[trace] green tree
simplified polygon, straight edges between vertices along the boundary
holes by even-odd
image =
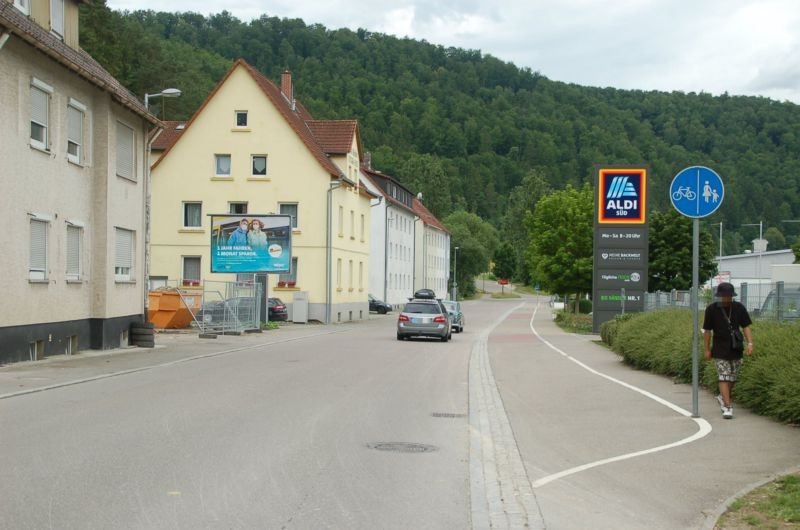
[[[770,227],[765,230],[763,238],[768,241],[768,250],[778,250],[786,248],[786,239],[782,232],[778,228],[774,227]]]
[[[496,278],[501,279],[511,279],[516,271],[517,261],[516,253],[513,246],[509,242],[505,242],[496,250],[493,256],[493,267],[492,271]]]
[[[474,214],[463,211],[453,213],[441,220],[451,234],[451,267],[456,266],[456,279],[459,291],[464,296],[469,296],[475,293],[475,284],[474,280],[477,275],[488,270],[490,258],[494,253],[497,247],[497,232],[490,224]],[[455,247],[460,247],[455,258]],[[455,277],[451,269],[451,278]]]
[[[529,252],[530,265],[534,281],[540,283],[544,289],[561,294],[576,293],[576,302],[582,293],[590,292],[592,285],[593,251],[593,190],[587,183],[580,190],[568,185],[564,190],[555,192],[541,199],[529,221],[529,230],[531,237]]]
[[[512,277],[529,284],[531,275],[528,267],[529,261],[525,259],[525,252],[529,245],[530,239],[526,217],[534,212],[537,203],[550,189],[544,174],[537,170],[532,170],[525,175],[521,184],[513,189],[509,197],[507,209],[502,224],[503,234],[511,244],[516,257],[516,269]]]
[[[664,213],[654,212],[650,213],[649,230],[649,260],[648,291],[686,290],[691,288],[692,278],[692,219],[684,216],[673,209]],[[701,230],[699,245],[699,283],[703,283],[712,277],[717,271],[717,265],[714,259],[715,251],[711,233]]]
[[[424,155],[409,155],[400,165],[397,176],[400,181],[414,193],[422,192],[424,205],[436,216],[440,219],[449,213],[451,202],[449,181],[440,160],[434,156],[426,154]]]
[[[794,254],[795,258],[794,264],[800,264],[800,241],[798,241],[792,246],[792,250]]]

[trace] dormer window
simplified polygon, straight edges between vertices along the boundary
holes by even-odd
[[[14,0],[14,6],[25,15],[30,15],[30,0]]]
[[[248,127],[248,111],[235,111],[235,119],[236,127]]]

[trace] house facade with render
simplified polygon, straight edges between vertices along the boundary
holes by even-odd
[[[412,207],[414,197],[410,191],[390,176],[377,171],[367,165],[362,168],[365,183],[369,189],[382,197],[380,204],[373,204],[371,222],[371,236],[370,292],[373,296],[386,302],[397,308],[403,305],[414,292],[414,269],[415,223],[418,218]]]
[[[0,306],[0,363],[29,360],[86,349],[101,349],[127,346],[129,325],[144,320],[145,294],[146,139],[150,128],[161,125],[135,96],[128,91],[79,46],[78,2],[74,0],[0,0],[0,120],[4,124],[0,136],[0,178],[3,201],[0,218],[14,250],[0,254],[7,303]]]
[[[291,309],[294,292],[308,292],[308,319],[333,322],[367,318],[370,250],[370,203],[375,197],[363,186],[359,169],[362,157],[360,134],[356,120],[316,121],[294,97],[292,74],[284,72],[279,87],[243,60],[238,60],[187,123],[167,123],[164,142],[154,139],[155,153],[162,153],[152,167],[153,196],[150,276],[152,284],[176,282],[184,287],[202,289],[203,281],[237,281],[237,275],[210,272],[210,214],[284,214],[292,217],[292,272],[284,275],[269,275],[268,295],[281,297]]]
[[[415,197],[412,202],[414,210],[419,220],[416,224],[415,251],[415,261],[414,290],[425,288],[432,289],[438,298],[449,298],[447,290],[450,278],[450,252],[451,244],[449,231],[443,225],[425,206],[422,201]]]

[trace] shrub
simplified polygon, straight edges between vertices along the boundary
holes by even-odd
[[[579,302],[579,313],[584,314],[588,314],[592,312],[592,302],[591,300],[581,299]]]
[[[797,344],[800,337],[800,323],[757,322],[752,326],[756,349],[753,358],[745,357],[739,380],[734,390],[734,399],[757,413],[785,422],[800,423],[800,349]],[[601,338],[628,363],[637,368],[671,376],[682,382],[690,382],[692,369],[692,313],[685,309],[666,309],[645,313],[629,314],[605,323],[601,331]],[[713,392],[717,392],[717,377],[714,363],[704,361],[701,356],[699,382]],[[702,357],[702,329],[698,349]]]
[[[591,334],[593,330],[593,326],[592,317],[588,315],[575,314],[565,310],[560,310],[555,313],[555,321],[561,328],[570,332]]]

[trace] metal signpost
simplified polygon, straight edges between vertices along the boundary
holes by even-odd
[[[674,177],[669,191],[672,204],[675,209],[684,216],[693,218],[692,273],[692,281],[691,300],[693,311],[693,351],[692,374],[693,398],[693,417],[699,417],[699,354],[698,350],[699,332],[699,310],[698,306],[699,272],[699,219],[712,214],[720,207],[724,198],[724,186],[720,177],[715,171],[703,166],[692,166],[681,171]]]
[[[593,307],[593,330],[598,333],[602,323],[612,319],[622,312],[644,311],[644,294],[647,290],[648,270],[648,228],[646,220],[648,170],[642,166],[632,167],[620,166],[598,167],[596,169],[596,212],[594,226]]]

